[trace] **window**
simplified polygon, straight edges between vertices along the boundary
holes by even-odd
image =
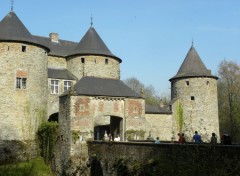
[[[186,81],[186,85],[189,86],[189,81]]]
[[[105,59],[105,64],[108,64],[108,59]]]
[[[195,98],[194,96],[191,96],[191,99],[192,101],[196,99]]]
[[[71,81],[64,81],[64,91],[67,91],[71,86]]]
[[[26,46],[22,46],[22,52],[26,52]]]
[[[210,86],[210,82],[208,81],[206,82],[207,86]]]
[[[81,58],[81,63],[85,64],[83,63],[85,63],[85,58]]]
[[[51,94],[59,94],[59,80],[51,80]]]
[[[16,88],[19,89],[26,89],[27,79],[28,78],[23,78],[17,77],[16,80]]]

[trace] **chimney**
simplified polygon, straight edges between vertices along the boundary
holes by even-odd
[[[59,43],[59,37],[58,33],[53,33],[53,32],[49,34],[49,39],[50,37],[51,42]]]

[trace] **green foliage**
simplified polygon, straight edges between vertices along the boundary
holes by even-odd
[[[43,160],[43,158],[36,158],[27,162],[24,162],[12,164],[0,166],[0,176],[53,176],[53,174],[51,171],[50,167],[45,164]]]
[[[225,60],[220,63],[218,73],[219,78],[218,83],[218,99],[220,127],[221,131],[228,131],[230,134],[234,142],[240,142],[240,112],[239,114],[240,106],[240,65],[232,61],[227,61]]]
[[[41,151],[41,157],[42,155],[46,163],[47,162],[51,161],[51,160],[53,156],[53,151],[55,144],[57,140],[58,132],[58,124],[55,122],[44,122],[39,128],[37,132],[37,136],[38,138],[39,144]]]
[[[80,132],[78,131],[72,130],[72,139],[74,143],[75,144],[78,139],[79,141],[80,135],[79,137]]]
[[[135,135],[136,136],[141,138],[139,139],[144,139],[145,133],[147,133],[143,130],[135,130],[132,129],[128,130],[125,132],[127,140],[134,140]]]
[[[182,132],[183,124],[184,120],[183,122],[183,111],[182,102],[181,104],[180,100],[178,100],[177,105],[176,117],[177,125],[179,129],[179,132]]]

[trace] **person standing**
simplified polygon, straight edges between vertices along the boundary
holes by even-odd
[[[195,133],[193,137],[193,139],[196,144],[200,144],[202,142],[201,135],[200,136],[196,130]]]
[[[182,144],[183,142],[183,137],[181,133],[178,133],[179,139],[179,143]]]
[[[158,136],[155,141],[156,144],[160,144],[160,140]]]
[[[212,135],[210,143],[213,144],[217,144],[217,138],[215,133],[212,133]]]

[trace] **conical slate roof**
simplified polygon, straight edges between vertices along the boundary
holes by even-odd
[[[91,26],[79,43],[71,55],[78,55],[76,54],[82,55],[86,55],[91,54],[107,56],[113,57],[120,61],[121,62],[122,60],[111,53],[111,52],[100,37],[93,27]]]
[[[192,45],[190,49],[188,52],[186,57],[176,75],[170,79],[170,81],[174,80],[174,79],[192,77],[212,77],[216,79],[217,79],[217,77],[212,75],[210,70],[207,69],[199,56],[197,52],[193,46]]]
[[[40,45],[44,47],[47,47],[43,45],[42,45],[34,39],[34,38],[28,30],[24,25],[13,11],[10,11],[3,19],[0,23],[0,41],[18,41],[30,43]]]

